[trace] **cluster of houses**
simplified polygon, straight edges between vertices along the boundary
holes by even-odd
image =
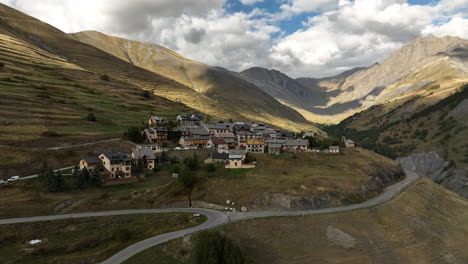
[[[204,123],[204,114],[179,114],[176,119],[176,126],[170,125],[166,118],[152,115],[148,121],[148,127],[143,132],[148,145],[142,145],[132,149],[131,154],[127,155],[119,152],[115,153],[103,153],[97,157],[85,157],[80,162],[80,169],[87,168],[90,172],[96,169],[107,177],[108,182],[132,181],[137,179],[132,176],[132,166],[140,165],[145,169],[154,169],[163,149],[159,147],[170,140],[175,140],[181,146],[175,149],[207,148],[212,150],[210,157],[204,163],[224,163],[226,168],[255,168],[255,162],[246,162],[247,153],[268,153],[274,155],[283,153],[316,152],[310,145],[309,140],[305,137],[315,136],[315,132],[308,132],[298,138],[295,133],[274,128],[259,122],[250,123],[240,122],[224,122]],[[354,147],[354,141],[343,138],[342,146]],[[325,152],[336,153],[340,151],[340,146],[332,146]]]

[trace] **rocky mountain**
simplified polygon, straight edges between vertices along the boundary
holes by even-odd
[[[440,91],[455,89],[468,80],[468,40],[455,37],[438,38],[433,36],[417,38],[394,53],[381,64],[376,63],[370,67],[355,68],[332,77],[318,79],[312,78],[299,78],[295,80],[279,72],[256,68],[249,69],[241,73],[242,77],[260,87],[285,104],[294,108],[311,121],[323,123],[336,123],[355,113],[368,108],[373,105],[380,104],[406,96],[410,91],[423,92],[428,88],[435,85],[440,85]]]
[[[255,85],[240,78],[236,74],[218,67],[214,67],[188,59],[173,51],[156,44],[139,42],[116,37],[93,31],[85,31],[69,35],[74,39],[89,44],[117,57],[122,60],[143,69],[156,73],[179,83],[190,90],[161,89],[157,88],[151,89],[159,96],[173,100],[178,99],[189,106],[200,111],[209,113],[213,115],[241,120],[257,120],[296,130],[313,129],[312,125],[305,120],[298,112],[280,103],[272,96]],[[200,102],[197,97],[206,98],[209,102]]]

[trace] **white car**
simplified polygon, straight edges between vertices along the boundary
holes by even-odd
[[[173,150],[182,150],[182,148],[181,147],[177,147]]]
[[[18,181],[20,178],[19,176],[14,176],[10,178],[7,180],[10,182]]]
[[[0,179],[0,184],[2,184],[7,183],[5,181],[1,180]]]

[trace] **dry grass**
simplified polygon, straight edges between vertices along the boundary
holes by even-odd
[[[466,263],[468,259],[466,248],[468,241],[468,201],[426,179],[422,179],[391,201],[374,208],[344,213],[298,217],[283,217],[252,220],[229,225],[220,229],[239,244],[249,263],[293,264],[298,263],[361,264],[386,263]],[[179,239],[145,251],[127,262],[133,264],[132,259],[138,259],[141,263],[162,256],[166,259],[171,259],[176,263],[192,263],[187,257],[191,247],[187,247],[186,239]],[[337,229],[348,235],[334,235],[329,231]],[[179,253],[183,250],[184,254]]]

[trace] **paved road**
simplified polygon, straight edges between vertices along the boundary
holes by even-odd
[[[95,142],[86,143],[75,145],[68,146],[54,147],[47,148],[47,149],[52,150],[58,150],[71,148],[87,146],[96,144],[108,142],[113,141],[121,140],[121,138],[115,138],[113,139],[103,140]]]
[[[35,175],[31,175],[22,177],[21,176],[19,180],[25,180],[39,177],[39,175],[37,174],[33,174]],[[59,169],[61,171],[71,169],[75,167],[76,166],[68,166],[70,167],[66,167],[54,170],[56,173]]]
[[[164,234],[147,239],[130,246],[101,263],[104,264],[118,264],[123,262],[141,251],[176,238],[179,238],[198,231],[205,230],[220,226],[228,223],[257,218],[280,216],[293,216],[322,214],[337,213],[363,209],[374,207],[390,200],[396,196],[421,177],[413,171],[405,171],[406,175],[405,179],[393,185],[386,188],[382,194],[372,199],[362,203],[339,207],[331,208],[309,210],[293,211],[275,211],[257,212],[235,213],[227,213],[210,209],[192,208],[180,208],[152,209],[97,212],[84,213],[61,215],[43,216],[24,218],[0,219],[0,224],[7,224],[31,222],[63,219],[102,216],[151,213],[170,212],[186,212],[199,213],[207,216],[208,220],[201,225],[187,229]]]

